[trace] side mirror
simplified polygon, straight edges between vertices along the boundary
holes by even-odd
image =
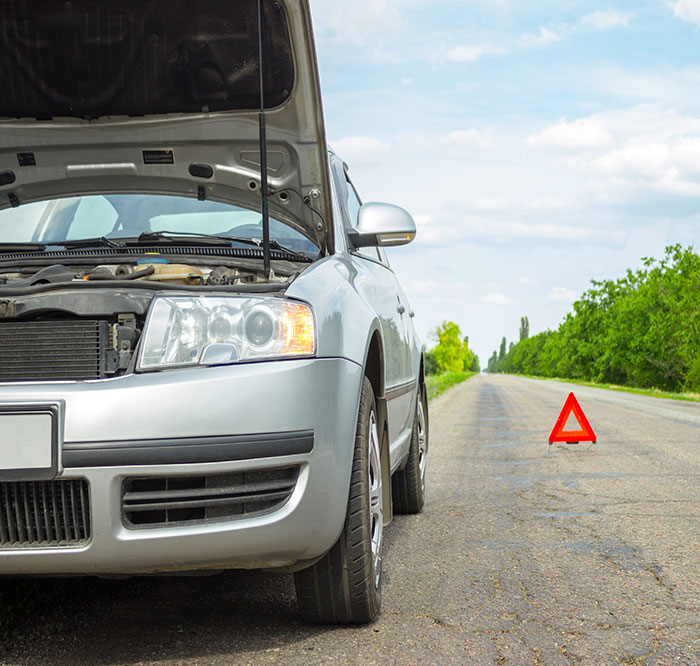
[[[416,235],[416,226],[412,217],[406,210],[390,204],[380,203],[368,203],[361,206],[358,216],[358,223],[357,228],[349,232],[349,238],[355,248],[378,246],[390,247],[404,245],[412,242]]]

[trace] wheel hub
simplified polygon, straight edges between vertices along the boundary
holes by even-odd
[[[419,399],[418,408],[418,437],[419,463],[421,490],[423,495],[425,494],[426,478],[427,452],[427,438],[424,408],[423,401]]]
[[[371,538],[371,549],[375,580],[375,588],[379,587],[381,572],[383,527],[383,503],[380,444],[376,414],[373,410],[370,415],[368,445],[369,443],[368,462]]]

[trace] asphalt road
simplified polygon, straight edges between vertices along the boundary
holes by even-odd
[[[368,627],[331,629],[306,626],[296,613],[291,575],[234,572],[208,578],[59,581],[42,582],[48,601],[36,600],[31,617],[21,622],[0,648],[0,662],[14,664],[201,664],[595,664],[700,664],[700,405],[587,388],[574,389],[598,436],[599,444],[547,447],[547,438],[571,385],[507,377],[476,377],[432,403],[429,499],[421,516],[399,517],[388,531],[385,558],[384,612],[377,623]]]

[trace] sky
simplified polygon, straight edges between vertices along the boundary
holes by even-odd
[[[640,265],[642,257],[660,257],[670,243],[700,246],[700,0],[652,0],[633,2],[548,0],[312,0],[329,144],[350,164],[350,175],[364,201],[385,201],[405,207],[415,218],[419,234],[414,244],[391,250],[389,258],[416,312],[417,331],[429,348],[435,345],[429,334],[444,320],[457,322],[484,365],[504,335],[509,342],[517,339],[521,316],[529,317],[531,333],[556,328],[593,279],[615,278]]]

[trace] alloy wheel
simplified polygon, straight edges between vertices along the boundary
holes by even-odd
[[[383,527],[383,502],[380,447],[376,413],[372,410],[369,420],[369,432],[368,443],[369,447],[368,464],[370,507],[370,519],[371,549],[375,580],[375,588],[379,587],[381,572]]]

